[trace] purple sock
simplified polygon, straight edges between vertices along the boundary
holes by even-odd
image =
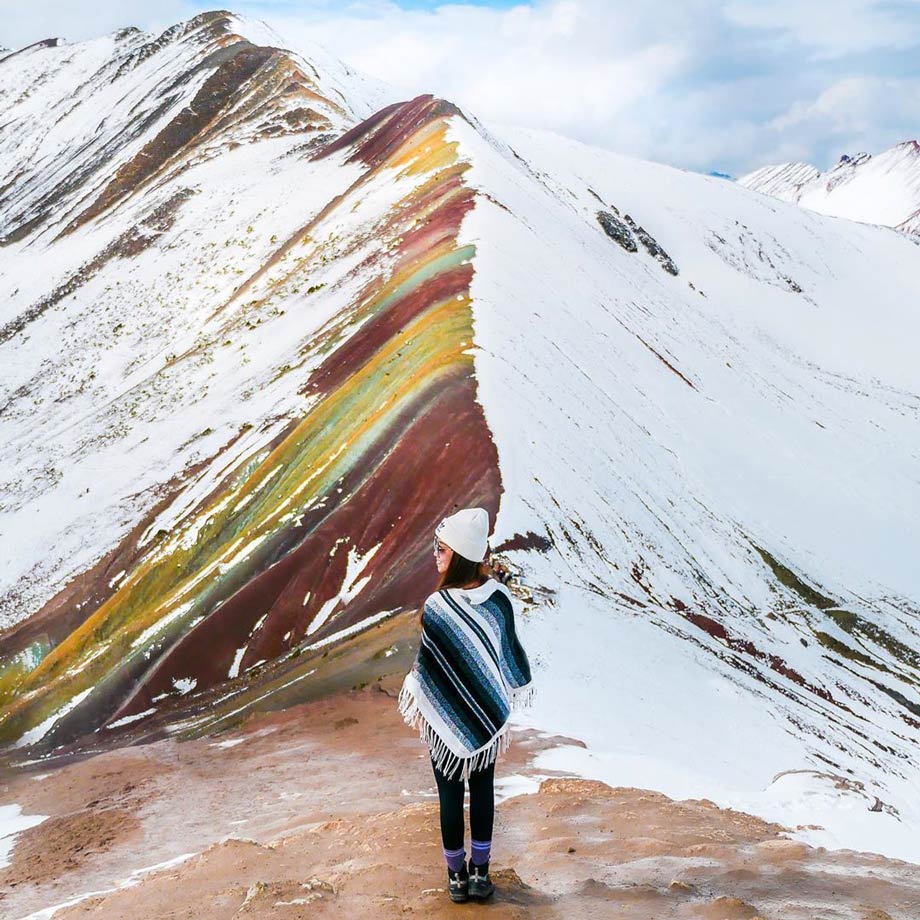
[[[491,840],[487,841],[478,841],[471,838],[471,862],[476,865],[482,866],[488,863],[490,858]]]
[[[466,850],[462,847],[456,850],[449,850],[442,847],[447,864],[450,869],[457,872],[463,867],[466,859]]]

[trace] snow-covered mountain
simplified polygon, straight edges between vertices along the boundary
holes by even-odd
[[[844,155],[834,167],[824,173],[807,163],[790,163],[764,167],[739,178],[738,184],[783,200],[796,202],[806,208],[821,213],[895,228],[909,234],[920,234],[920,144],[916,141],[907,141],[875,156],[863,152],[853,156]]]
[[[436,584],[430,533],[444,513],[478,503],[494,516],[493,548],[503,553],[537,601],[520,623],[539,686],[531,722],[588,744],[546,755],[609,781],[714,800],[807,826],[813,840],[920,859],[917,752],[920,739],[920,575],[918,569],[920,371],[915,358],[920,251],[906,236],[797,209],[726,181],[621,157],[543,132],[484,128],[473,115],[427,95],[377,108],[388,91],[324,57],[291,53],[261,25],[223,12],[203,14],[156,37],[128,30],[83,44],[41,43],[0,60],[0,530],[1,538],[0,741],[33,755],[232,716],[248,706],[281,706],[311,680],[307,653],[416,606]]]

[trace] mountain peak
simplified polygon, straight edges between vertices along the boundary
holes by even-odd
[[[829,215],[895,228],[912,235],[920,234],[920,147],[916,140],[906,140],[876,155],[864,151],[853,154],[843,154],[835,165],[823,173],[810,164],[790,163],[766,166],[740,177],[737,181],[741,186]]]
[[[0,242],[15,242],[47,226],[53,214],[57,233],[68,233],[167,172],[258,138],[290,134],[339,135],[395,96],[386,86],[347,69],[318,46],[303,54],[283,48],[281,38],[263,22],[220,10],[199,14],[156,35],[129,26],[101,38],[69,44],[65,54],[56,51],[60,39],[46,39],[1,59],[0,121],[17,124],[16,136],[7,139],[1,152],[0,179],[28,172],[28,179],[6,188],[0,220]],[[28,139],[46,135],[37,149]],[[75,167],[69,172],[60,168],[67,161]],[[95,126],[87,137],[86,123]]]

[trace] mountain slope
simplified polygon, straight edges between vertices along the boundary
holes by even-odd
[[[4,549],[0,651],[0,739],[37,755],[215,728],[257,709],[291,705],[322,678],[323,649],[366,648],[366,680],[411,660],[417,630],[409,613],[436,583],[429,538],[437,519],[457,507],[481,503],[496,520],[492,546],[504,554],[534,601],[521,627],[540,685],[532,725],[583,739],[589,748],[546,753],[586,772],[683,796],[707,796],[783,820],[827,806],[821,841],[917,858],[916,756],[920,730],[917,440],[920,385],[914,354],[919,249],[901,235],[800,210],[724,181],[616,156],[542,132],[485,128],[450,104],[423,96],[364,116],[298,58],[248,39],[245,20],[211,13],[185,24],[140,62],[85,90],[87,102],[150,65],[111,126],[72,123],[60,172],[30,169],[28,156],[58,130],[16,92],[3,95],[23,130],[0,137],[5,201],[0,413],[2,436]],[[128,55],[87,44],[69,52],[87,74],[116,72],[152,42],[139,40]],[[61,76],[43,108],[55,114],[71,105]],[[141,98],[149,124],[130,137]],[[174,82],[184,88],[167,107],[161,97]]]
[[[487,421],[496,438],[505,491],[499,514],[499,536],[529,530],[550,535],[555,552],[529,560],[537,583],[557,586],[556,607],[534,614],[530,621],[556,693],[543,695],[533,722],[587,740],[591,754],[571,753],[579,767],[610,782],[649,782],[676,795],[711,795],[715,775],[720,800],[759,811],[838,796],[825,774],[872,780],[865,807],[891,808],[888,822],[873,812],[844,830],[854,807],[843,795],[826,819],[846,845],[897,846],[916,857],[908,829],[916,822],[913,761],[918,737],[918,579],[910,558],[918,537],[917,429],[920,383],[909,343],[919,331],[915,303],[920,252],[904,237],[782,206],[723,181],[624,158],[545,133],[503,129],[506,148],[457,123],[462,149],[475,165],[469,181],[489,194],[463,224],[467,239],[477,239],[473,301],[482,353],[476,365]],[[598,212],[642,226],[680,271],[675,277],[633,232],[633,249],[608,236]]]
[[[494,510],[500,485],[495,458],[474,393],[468,289],[472,248],[455,246],[456,228],[473,202],[443,128],[452,108],[426,97],[383,110],[361,124],[308,89],[325,122],[253,133],[253,125],[284,124],[303,83],[284,54],[239,39],[222,16],[205,16],[177,29],[177,40],[203,85],[218,78],[227,53],[269,62],[269,69],[209,95],[209,118],[190,89],[187,106],[166,114],[119,162],[94,160],[93,186],[122,191],[96,197],[87,216],[83,194],[38,214],[40,222],[65,229],[20,228],[4,251],[12,293],[4,337],[4,467],[14,474],[4,487],[4,531],[21,535],[5,555],[4,612],[15,624],[4,637],[0,734],[19,743],[61,744],[186,692],[226,681],[290,653],[420,594],[433,577],[418,578],[430,544],[424,535],[463,495]],[[201,117],[152,174],[126,169],[193,117]],[[405,475],[462,454],[465,472],[404,487]],[[35,258],[64,264],[51,280],[29,269]],[[21,202],[32,182],[15,183],[10,199]]]
[[[745,187],[785,200],[796,202],[809,209],[826,214],[895,228],[909,234],[920,234],[920,145],[915,141],[906,141],[876,156],[860,153],[853,157],[843,156],[833,168],[822,174],[814,166],[798,163],[764,167],[739,178],[738,183]]]

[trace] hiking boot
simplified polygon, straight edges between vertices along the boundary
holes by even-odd
[[[451,900],[455,902],[465,902],[468,898],[469,875],[465,861],[463,865],[457,872],[448,867],[448,889]]]
[[[469,865],[469,872],[468,893],[470,897],[484,899],[490,896],[494,890],[494,885],[491,881],[488,874],[489,862],[479,867],[470,860]]]

